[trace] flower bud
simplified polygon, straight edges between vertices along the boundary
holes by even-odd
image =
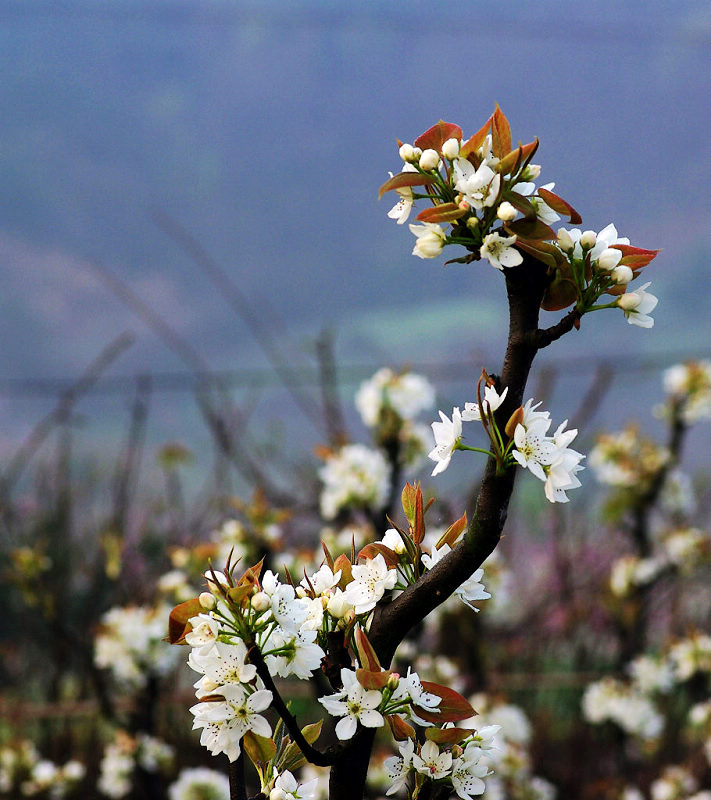
[[[407,163],[410,163],[416,160],[413,145],[405,143],[399,149],[399,155],[402,160]]]
[[[626,311],[632,311],[638,307],[642,298],[637,292],[630,292],[621,295],[618,297],[616,302],[617,306]]]
[[[422,151],[421,148],[417,147],[413,147],[413,161],[417,163],[422,155]]]
[[[587,250],[591,249],[595,246],[597,239],[596,232],[589,230],[584,231],[580,238],[580,244],[583,249]]]
[[[211,610],[215,608],[217,604],[216,598],[212,593],[208,592],[202,592],[199,596],[198,600],[201,606],[206,610]]]
[[[400,673],[393,672],[388,678],[386,686],[389,690],[394,691],[396,690],[399,683],[400,677]]]
[[[271,601],[268,595],[264,591],[259,591],[252,596],[251,601],[251,605],[254,610],[258,612],[263,612],[271,606]]]
[[[449,138],[442,146],[442,155],[449,160],[455,159],[458,155],[460,146],[459,141],[455,138]]]
[[[349,611],[352,611],[352,605],[348,603],[342,591],[337,591],[329,599],[326,607],[329,613],[334,617],[341,620]]]
[[[471,216],[471,217],[467,219],[466,224],[470,230],[474,230],[478,227],[479,223],[479,219],[475,216]]]
[[[425,150],[420,157],[419,162],[420,169],[424,171],[431,171],[437,168],[440,160],[439,155],[436,150],[430,148]]]
[[[616,285],[626,285],[633,279],[634,275],[632,269],[625,265],[620,265],[611,270],[611,276]]]
[[[269,800],[285,800],[287,796],[285,790],[279,787],[274,787],[271,791],[269,795]]]
[[[507,201],[503,201],[497,208],[497,217],[504,222],[509,222],[514,220],[518,213],[515,207]]]
[[[525,181],[535,181],[539,177],[541,170],[541,165],[535,164],[529,164],[524,171],[522,178]]]
[[[564,252],[569,252],[573,250],[574,244],[572,239],[568,231],[562,228],[557,232],[558,243],[560,247]]]
[[[613,248],[605,248],[597,259],[598,268],[605,271],[609,271],[616,267],[622,257],[622,254],[620,250]]]

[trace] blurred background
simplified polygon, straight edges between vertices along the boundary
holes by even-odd
[[[653,330],[631,327],[615,312],[588,315],[581,328],[539,355],[528,392],[580,428],[579,448],[587,452],[599,430],[618,430],[631,417],[645,434],[665,439],[665,425],[651,413],[661,398],[661,370],[681,360],[711,357],[709,185],[711,181],[711,7],[702,0],[567,3],[556,0],[332,3],[223,0],[1,0],[0,5],[0,270],[0,452],[5,574],[12,576],[3,601],[14,611],[0,626],[9,702],[105,701],[108,689],[73,651],[72,634],[53,649],[54,677],[18,687],[28,658],[43,659],[40,642],[66,604],[94,604],[86,620],[73,605],[72,626],[95,626],[97,615],[115,603],[148,602],[152,577],[169,568],[165,544],[191,546],[217,528],[258,485],[277,508],[318,492],[316,448],[369,435],[353,405],[354,392],[379,366],[408,367],[430,379],[442,410],[472,399],[479,370],[499,371],[507,330],[502,276],[483,262],[461,265],[414,258],[411,232],[387,218],[392,197],[377,201],[377,188],[401,166],[395,139],[410,142],[441,118],[460,125],[468,137],[501,105],[517,142],[539,137],[542,176],[583,215],[582,229],[600,230],[612,220],[633,245],[662,250],[644,273],[659,301]],[[53,706],[32,718],[56,761],[92,737],[86,730],[65,740],[43,722],[49,713],[58,728],[70,725]],[[703,476],[711,436],[703,425],[684,443],[687,466]],[[549,532],[529,483],[521,484],[527,524]],[[436,488],[466,499],[470,480],[447,473]],[[599,511],[590,470],[587,499],[575,498],[580,513]],[[17,645],[18,626],[27,624],[35,649]],[[68,544],[89,557],[79,573]],[[289,534],[298,539],[312,523],[301,521]],[[30,712],[13,705],[12,726]],[[573,777],[557,775],[571,791],[580,791]],[[428,480],[426,463],[408,476]],[[546,326],[559,315],[543,313]]]

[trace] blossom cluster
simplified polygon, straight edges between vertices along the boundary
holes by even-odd
[[[663,378],[664,389],[666,396],[666,405],[664,409],[667,415],[678,413],[685,424],[689,425],[703,419],[711,419],[711,361],[698,361],[675,365],[665,371]]]
[[[569,447],[577,434],[577,429],[566,430],[567,420],[557,427],[553,435],[547,435],[552,423],[549,412],[537,410],[540,405],[530,399],[513,414],[506,426],[506,443],[493,416],[505,399],[508,388],[499,393],[493,385],[486,385],[482,399],[479,389],[477,402],[466,403],[462,413],[459,407],[453,407],[451,420],[440,410],[440,421],[432,423],[436,445],[428,456],[437,463],[432,474],[436,475],[446,469],[455,450],[477,450],[496,458],[498,468],[502,469],[516,464],[528,470],[544,484],[545,497],[552,503],[569,501],[565,491],[581,486],[576,474],[584,468],[580,463],[585,456]],[[481,450],[462,444],[462,422],[481,421],[489,438],[492,450]]]
[[[391,467],[380,451],[360,444],[348,444],[329,454],[324,465],[319,470],[319,476],[324,484],[320,500],[321,513],[325,519],[334,519],[341,510],[364,507],[380,510],[384,505],[388,496]]]
[[[627,733],[640,739],[655,742],[663,733],[665,717],[659,705],[659,699],[678,691],[680,687],[693,679],[711,677],[711,636],[698,630],[683,638],[673,640],[656,656],[640,655],[627,666],[628,679],[622,679],[608,676],[587,686],[582,702],[583,715],[588,722],[595,724],[610,720]],[[696,704],[690,709],[686,723],[689,730],[696,729],[705,739],[706,754],[711,766],[711,699]]]
[[[399,143],[399,155],[404,163],[400,173],[391,176],[379,192],[396,191],[400,199],[387,214],[399,224],[406,223],[418,200],[425,200],[430,204],[416,215],[420,223],[409,226],[416,239],[412,254],[421,258],[437,258],[448,244],[464,246],[470,254],[451,260],[464,263],[484,259],[499,271],[522,264],[525,253],[546,264],[552,280],[541,307],[555,311],[574,304],[580,315],[603,308],[620,307],[630,324],[648,328],[654,324],[650,314],[657,305],[657,298],[648,292],[649,282],[630,292],[626,289],[658,252],[631,246],[628,238],[619,236],[613,223],[598,231],[560,228],[556,233],[551,226],[564,217],[578,225],[582,218],[569,203],[552,191],[556,183],[536,186],[542,167],[531,162],[538,147],[538,140],[513,148],[510,127],[499,107],[479,131],[466,140],[459,125],[441,121],[411,143]],[[601,295],[610,294],[614,300],[598,305]]]
[[[627,488],[633,488],[636,492],[644,493],[661,468],[668,463],[670,456],[669,450],[640,435],[636,425],[628,425],[621,432],[601,434],[589,456],[589,462],[598,481],[611,486]]]
[[[172,670],[177,664],[176,652],[164,646],[165,628],[165,619],[170,610],[168,606],[160,604],[156,606],[132,606],[111,608],[102,616],[100,628],[95,638],[94,662],[97,667],[110,670],[115,679],[123,685],[135,689],[145,686],[149,675],[160,677]]]
[[[74,791],[80,784],[86,773],[85,766],[77,760],[71,760],[60,766],[48,759],[42,757],[32,743],[25,739],[17,742],[0,746],[0,795],[31,797],[39,796],[59,800]]]
[[[115,731],[113,739],[106,745],[99,767],[100,771],[97,787],[102,795],[117,800],[128,796],[135,789],[133,784],[135,771],[137,766],[146,772],[155,774],[166,772],[172,767],[174,758],[174,749],[163,741],[145,733],[139,733],[134,736],[120,729]]]

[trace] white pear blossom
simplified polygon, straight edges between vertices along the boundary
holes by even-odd
[[[392,783],[386,793],[387,796],[397,793],[405,786],[409,772],[412,766],[412,758],[414,754],[415,742],[411,739],[407,739],[399,745],[399,756],[392,756],[385,760],[384,767],[386,772]]]
[[[475,169],[471,162],[465,158],[457,158],[453,163],[455,178],[455,190],[461,193],[469,204],[476,209],[480,209],[493,206],[497,201],[500,189],[501,176],[492,169],[486,162],[482,162],[478,169]]]
[[[482,795],[486,787],[482,778],[489,774],[488,766],[479,762],[483,754],[482,750],[475,746],[467,746],[461,756],[453,761],[451,779],[453,787],[457,795],[464,800],[471,800],[472,796]]]
[[[434,258],[440,255],[446,242],[447,235],[445,230],[437,223],[426,223],[420,224],[410,224],[409,229],[416,237],[416,241],[412,253],[414,255],[424,259],[429,258]]]
[[[557,454],[557,450],[552,438],[545,436],[550,424],[550,420],[539,418],[534,420],[527,426],[521,423],[517,424],[514,433],[515,449],[512,450],[512,456],[522,467],[530,470],[536,477],[545,482],[547,477],[542,466],[550,466]]]
[[[320,500],[321,512],[326,519],[332,519],[343,509],[367,506],[377,509],[382,508],[386,501],[389,489],[390,467],[380,451],[357,444],[350,444],[343,447],[336,453],[329,457],[319,471],[319,476],[324,484]]]
[[[462,417],[458,407],[454,407],[451,420],[440,410],[440,422],[433,422],[431,426],[435,440],[435,446],[428,455],[430,459],[437,462],[432,474],[434,476],[444,471],[449,465],[453,452],[460,440],[462,431]]]
[[[486,385],[484,389],[484,395],[482,399],[482,404],[485,414],[488,410],[493,413],[500,407],[506,397],[508,391],[508,387],[504,388],[503,392],[499,394],[494,386]],[[462,421],[481,421],[481,415],[478,402],[466,403],[464,410],[461,414]]]
[[[229,684],[221,687],[219,693],[223,699],[200,702],[189,709],[194,717],[193,729],[203,728],[200,742],[214,755],[225,753],[232,762],[238,758],[241,751],[239,744],[245,733],[250,730],[260,736],[271,737],[271,728],[268,721],[259,712],[266,710],[272,702],[272,692],[261,688],[249,694],[241,684]]]
[[[311,780],[300,784],[290,771],[286,770],[277,776],[272,790],[269,796],[269,800],[314,800],[319,782],[318,777]]]
[[[479,568],[465,581],[458,587],[455,593],[463,602],[475,611],[479,610],[472,603],[482,600],[488,599],[492,596],[485,589],[481,582],[484,572],[483,568]],[[446,555],[451,552],[451,548],[449,544],[445,543],[438,548],[433,547],[430,554],[422,553],[422,561],[427,569],[431,569]]]
[[[358,721],[365,727],[381,727],[386,723],[381,713],[377,709],[382,700],[381,692],[376,690],[366,690],[357,680],[355,672],[345,668],[341,668],[341,677],[343,690],[335,694],[320,698],[319,701],[332,716],[343,717],[336,725],[336,735],[341,740],[347,740],[352,738],[356,731]]]
[[[427,740],[422,746],[419,754],[413,754],[412,761],[413,766],[417,771],[433,780],[437,780],[445,777],[450,774],[452,766],[452,754],[448,751],[440,752],[437,744],[431,740]]]
[[[396,189],[400,199],[398,201],[388,213],[388,217],[396,220],[397,224],[404,224],[409,217],[414,203],[413,189],[407,185]],[[401,172],[417,172],[416,168],[410,163],[405,163]],[[391,172],[389,177],[393,177]]]
[[[191,668],[207,677],[217,687],[233,683],[248,683],[255,679],[256,673],[256,666],[246,663],[247,653],[247,648],[243,640],[239,639],[233,645],[222,642],[216,642],[206,653],[203,648],[194,648],[189,655],[188,663]]]
[[[645,328],[651,328],[654,324],[654,320],[649,314],[658,305],[658,298],[645,290],[652,284],[648,282],[632,292],[627,292],[621,295],[617,299],[617,305],[622,309],[629,324]]]
[[[523,260],[522,253],[513,247],[517,236],[503,237],[496,231],[485,236],[480,251],[481,257],[487,259],[491,265],[497,269],[502,270],[506,267],[513,267],[521,264]]]
[[[352,567],[352,574],[353,580],[347,586],[344,592],[346,601],[354,606],[355,613],[359,615],[371,611],[387,590],[392,589],[397,581],[397,573],[395,569],[388,569],[383,555],[379,553],[374,559],[367,559],[364,565],[357,564]]]
[[[425,377],[412,372],[396,373],[391,369],[386,367],[378,370],[372,377],[361,384],[355,396],[355,404],[365,425],[371,428],[377,425],[383,408],[391,408],[402,420],[413,420],[418,414],[434,406],[435,394],[434,387]]]
[[[176,781],[168,788],[168,800],[193,800],[197,798],[210,798],[210,800],[230,800],[229,778],[220,772],[204,767],[182,769]]]

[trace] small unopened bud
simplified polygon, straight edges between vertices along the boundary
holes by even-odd
[[[518,213],[515,207],[507,201],[503,201],[497,208],[497,217],[504,222],[509,222],[514,220]]]
[[[296,597],[303,598],[306,596],[306,590],[305,588],[301,586],[297,586],[295,590]]]
[[[251,601],[251,605],[254,610],[261,613],[271,606],[271,601],[268,595],[264,591],[259,591],[252,596]]]
[[[558,243],[560,247],[564,252],[569,252],[573,250],[574,244],[572,239],[568,231],[561,228],[557,234]]]
[[[580,244],[583,249],[587,250],[592,249],[595,245],[597,240],[597,236],[595,232],[591,230],[588,230],[583,232],[580,238]]]
[[[423,151],[418,147],[413,147],[413,159],[415,162],[419,161]]]
[[[455,159],[458,155],[460,146],[459,141],[455,138],[451,138],[446,140],[442,146],[442,155],[446,158],[450,160]]]
[[[284,800],[287,796],[285,790],[279,787],[274,787],[271,791],[269,795],[269,800]]]
[[[352,609],[350,609],[344,614],[343,619],[344,623],[348,626],[354,622],[356,618],[355,611]]]
[[[430,148],[425,150],[419,158],[419,167],[424,171],[433,171],[439,164],[440,158],[436,150]]]
[[[400,677],[399,673],[393,672],[388,678],[386,685],[389,690],[394,691],[397,687],[399,683]]]
[[[410,163],[415,160],[415,155],[413,145],[405,143],[399,149],[399,155],[402,160],[407,163]]]
[[[622,257],[622,253],[620,250],[613,248],[605,248],[597,259],[598,268],[607,271],[614,269],[618,264]]]
[[[202,607],[206,610],[211,610],[215,608],[217,603],[215,596],[209,592],[202,592],[199,596],[199,602]]]
[[[526,168],[524,175],[524,180],[528,181],[532,181],[536,180],[539,176],[541,171],[541,165],[535,164],[529,164]]]
[[[341,620],[348,611],[352,611],[352,606],[346,601],[343,592],[335,592],[328,600],[327,607],[328,612],[334,617]]]
[[[471,230],[475,230],[479,224],[479,220],[477,216],[473,216],[468,218],[466,222],[466,226]]]
[[[469,211],[471,207],[469,202],[464,198],[460,196],[460,199],[456,201],[459,208],[465,211]]]
[[[635,292],[630,292],[621,295],[618,297],[616,302],[617,306],[626,311],[631,311],[637,308],[641,302],[641,298],[639,294]]]
[[[633,279],[634,275],[632,269],[625,265],[620,265],[611,270],[611,276],[616,285],[626,285]]]

